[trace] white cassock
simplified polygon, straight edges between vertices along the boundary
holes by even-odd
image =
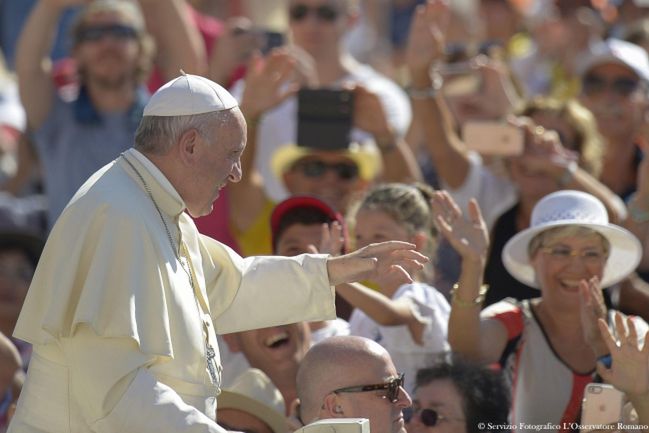
[[[303,255],[292,258],[276,257],[241,258],[229,248],[198,233],[192,220],[184,212],[184,202],[164,175],[142,154],[132,149],[91,177],[73,198],[51,232],[13,335],[35,345],[30,366],[10,432],[140,432],[224,432],[214,421],[221,371],[215,333],[226,333],[296,322],[335,318],[334,295],[328,280],[325,255]],[[183,269],[177,257],[190,257],[193,276],[198,284],[193,291],[186,265]],[[208,344],[216,349],[213,380],[210,374],[206,354]],[[148,184],[152,198],[141,182]],[[161,214],[169,231],[168,235]]]

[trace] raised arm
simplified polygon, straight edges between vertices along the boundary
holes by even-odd
[[[354,94],[354,125],[359,128],[372,134],[383,159],[383,167],[382,180],[388,182],[407,182],[422,181],[423,178],[415,157],[411,149],[402,137],[395,133],[389,126],[387,117],[378,96],[361,85],[356,85],[353,90]]]
[[[88,3],[83,0],[40,0],[33,8],[24,26],[18,41],[16,57],[16,68],[19,80],[20,96],[25,109],[29,125],[34,129],[38,129],[48,116],[52,107],[54,95],[54,89],[51,76],[51,60],[49,56],[55,36],[59,19],[63,10],[68,7]]]
[[[428,151],[439,176],[449,187],[456,188],[462,185],[468,174],[469,166],[467,151],[456,132],[453,118],[442,93],[439,83],[434,83],[431,77],[431,68],[443,60],[443,48],[445,43],[444,32],[448,18],[448,6],[441,0],[436,0],[417,7],[412,21],[406,53],[406,59],[411,79],[410,95],[413,109],[413,122],[416,122],[422,133]]]
[[[281,49],[272,53],[265,59],[255,54],[247,66],[246,84],[240,106],[247,123],[247,142],[246,149],[241,158],[241,163],[243,174],[241,181],[229,184],[230,196],[230,218],[240,231],[246,231],[264,208],[267,199],[264,190],[262,176],[255,168],[254,163],[257,151],[257,127],[264,113],[282,102],[297,91],[297,85],[293,82],[294,62],[292,56]]]
[[[180,68],[189,73],[204,75],[207,71],[207,64],[206,53],[201,36],[191,17],[189,7],[184,0],[139,0],[146,25],[147,31],[152,35],[156,42],[156,63],[160,69],[165,82],[178,76]]]
[[[462,269],[457,286],[452,296],[448,332],[448,340],[453,350],[476,362],[489,363],[498,361],[507,343],[507,333],[505,327],[499,322],[493,319],[480,319],[480,310],[485,295],[481,291],[489,237],[485,223],[475,200],[470,201],[468,218],[464,217],[458,206],[446,191],[436,191],[431,202],[436,223],[441,232],[462,257]]]

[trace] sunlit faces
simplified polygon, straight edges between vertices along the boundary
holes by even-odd
[[[213,133],[203,134],[197,133],[195,138],[196,142],[194,149],[196,153],[192,158],[193,164],[191,171],[187,175],[192,185],[183,196],[189,212],[194,217],[206,215],[212,211],[214,201],[218,198],[220,190],[230,182],[238,182],[242,175],[240,158],[245,148],[246,140],[246,130],[243,116],[237,107],[222,115],[226,118],[216,119],[208,130]]]
[[[85,18],[82,27],[81,35],[90,33],[89,37],[84,38],[78,42],[74,49],[74,55],[80,69],[87,79],[103,87],[117,87],[134,79],[137,73],[136,67],[141,51],[138,41],[128,29],[134,31],[130,22],[118,12],[97,12]],[[104,32],[91,31],[104,28]],[[115,30],[120,27],[121,31]]]
[[[278,255],[293,256],[309,252],[307,246],[312,245],[318,248],[322,238],[322,228],[320,224],[295,224],[285,229],[277,243],[276,252]]]
[[[413,402],[412,415],[407,425],[408,433],[427,433],[431,432],[460,433],[467,433],[462,398],[456,387],[450,379],[438,379],[417,388]],[[421,411],[425,409],[433,409],[437,414],[433,427],[425,424],[432,424],[431,412],[422,417]]]
[[[334,151],[313,151],[306,156],[297,161],[291,168],[284,173],[283,178],[284,184],[291,195],[308,195],[316,197],[326,202],[337,211],[344,212],[355,194],[368,184],[359,178],[357,171],[350,176],[350,166],[357,166],[355,162],[342,154]],[[325,167],[316,171],[312,169],[316,161]]]
[[[356,213],[354,230],[355,236],[355,247],[359,249],[372,243],[394,240],[410,242],[413,238],[404,227],[400,225],[389,215],[385,211],[365,209],[363,208]]]
[[[406,433],[402,410],[411,405],[411,399],[404,389],[400,388],[399,396],[396,402],[392,403],[387,399],[385,390],[354,393],[342,393],[336,394],[337,402],[342,408],[341,417],[357,417],[369,419],[372,433]],[[360,362],[357,370],[340,370],[347,375],[346,386],[384,383],[398,376],[396,369],[387,352],[382,357]]]
[[[344,34],[350,27],[352,21],[349,14],[347,4],[348,0],[291,0],[288,6],[289,24],[294,43],[316,58],[331,51],[336,50]]]
[[[310,335],[307,323],[300,322],[293,324],[247,331],[235,334],[236,343],[239,349],[245,356],[252,367],[260,369],[272,378],[278,372],[296,369],[310,346]]]
[[[634,135],[642,125],[647,103],[646,88],[640,84],[639,79],[633,70],[620,64],[602,64],[594,67],[583,76],[584,82],[581,98],[582,103],[593,112],[597,120],[599,129],[604,135]]]
[[[596,276],[601,279],[606,261],[607,254],[604,244],[600,235],[593,233],[585,235],[574,235],[551,239],[544,241],[540,248],[532,255],[531,261],[545,301],[555,300],[560,305],[573,307],[579,302],[578,295],[578,288],[580,281],[584,280],[588,281],[591,277]]]
[[[273,433],[272,429],[264,422],[252,414],[241,410],[227,408],[229,409],[217,409],[217,421],[219,425],[230,431],[234,431],[246,433]]]

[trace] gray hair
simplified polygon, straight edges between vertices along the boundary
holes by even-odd
[[[135,148],[143,153],[156,154],[164,154],[176,143],[182,134],[191,129],[195,129],[203,137],[207,137],[228,122],[232,117],[230,110],[226,110],[193,115],[175,116],[144,116],[141,121],[135,133]]]

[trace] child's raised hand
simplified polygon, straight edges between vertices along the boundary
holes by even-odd
[[[340,223],[334,220],[331,224],[323,223],[321,227],[321,241],[318,247],[312,244],[307,247],[309,252],[315,254],[329,254],[333,256],[342,255],[344,242],[343,229]]]
[[[469,203],[469,218],[464,217],[458,205],[446,191],[436,191],[431,200],[431,207],[433,212],[435,224],[457,252],[466,260],[485,262],[489,243],[489,234],[478,205],[473,198]]]

